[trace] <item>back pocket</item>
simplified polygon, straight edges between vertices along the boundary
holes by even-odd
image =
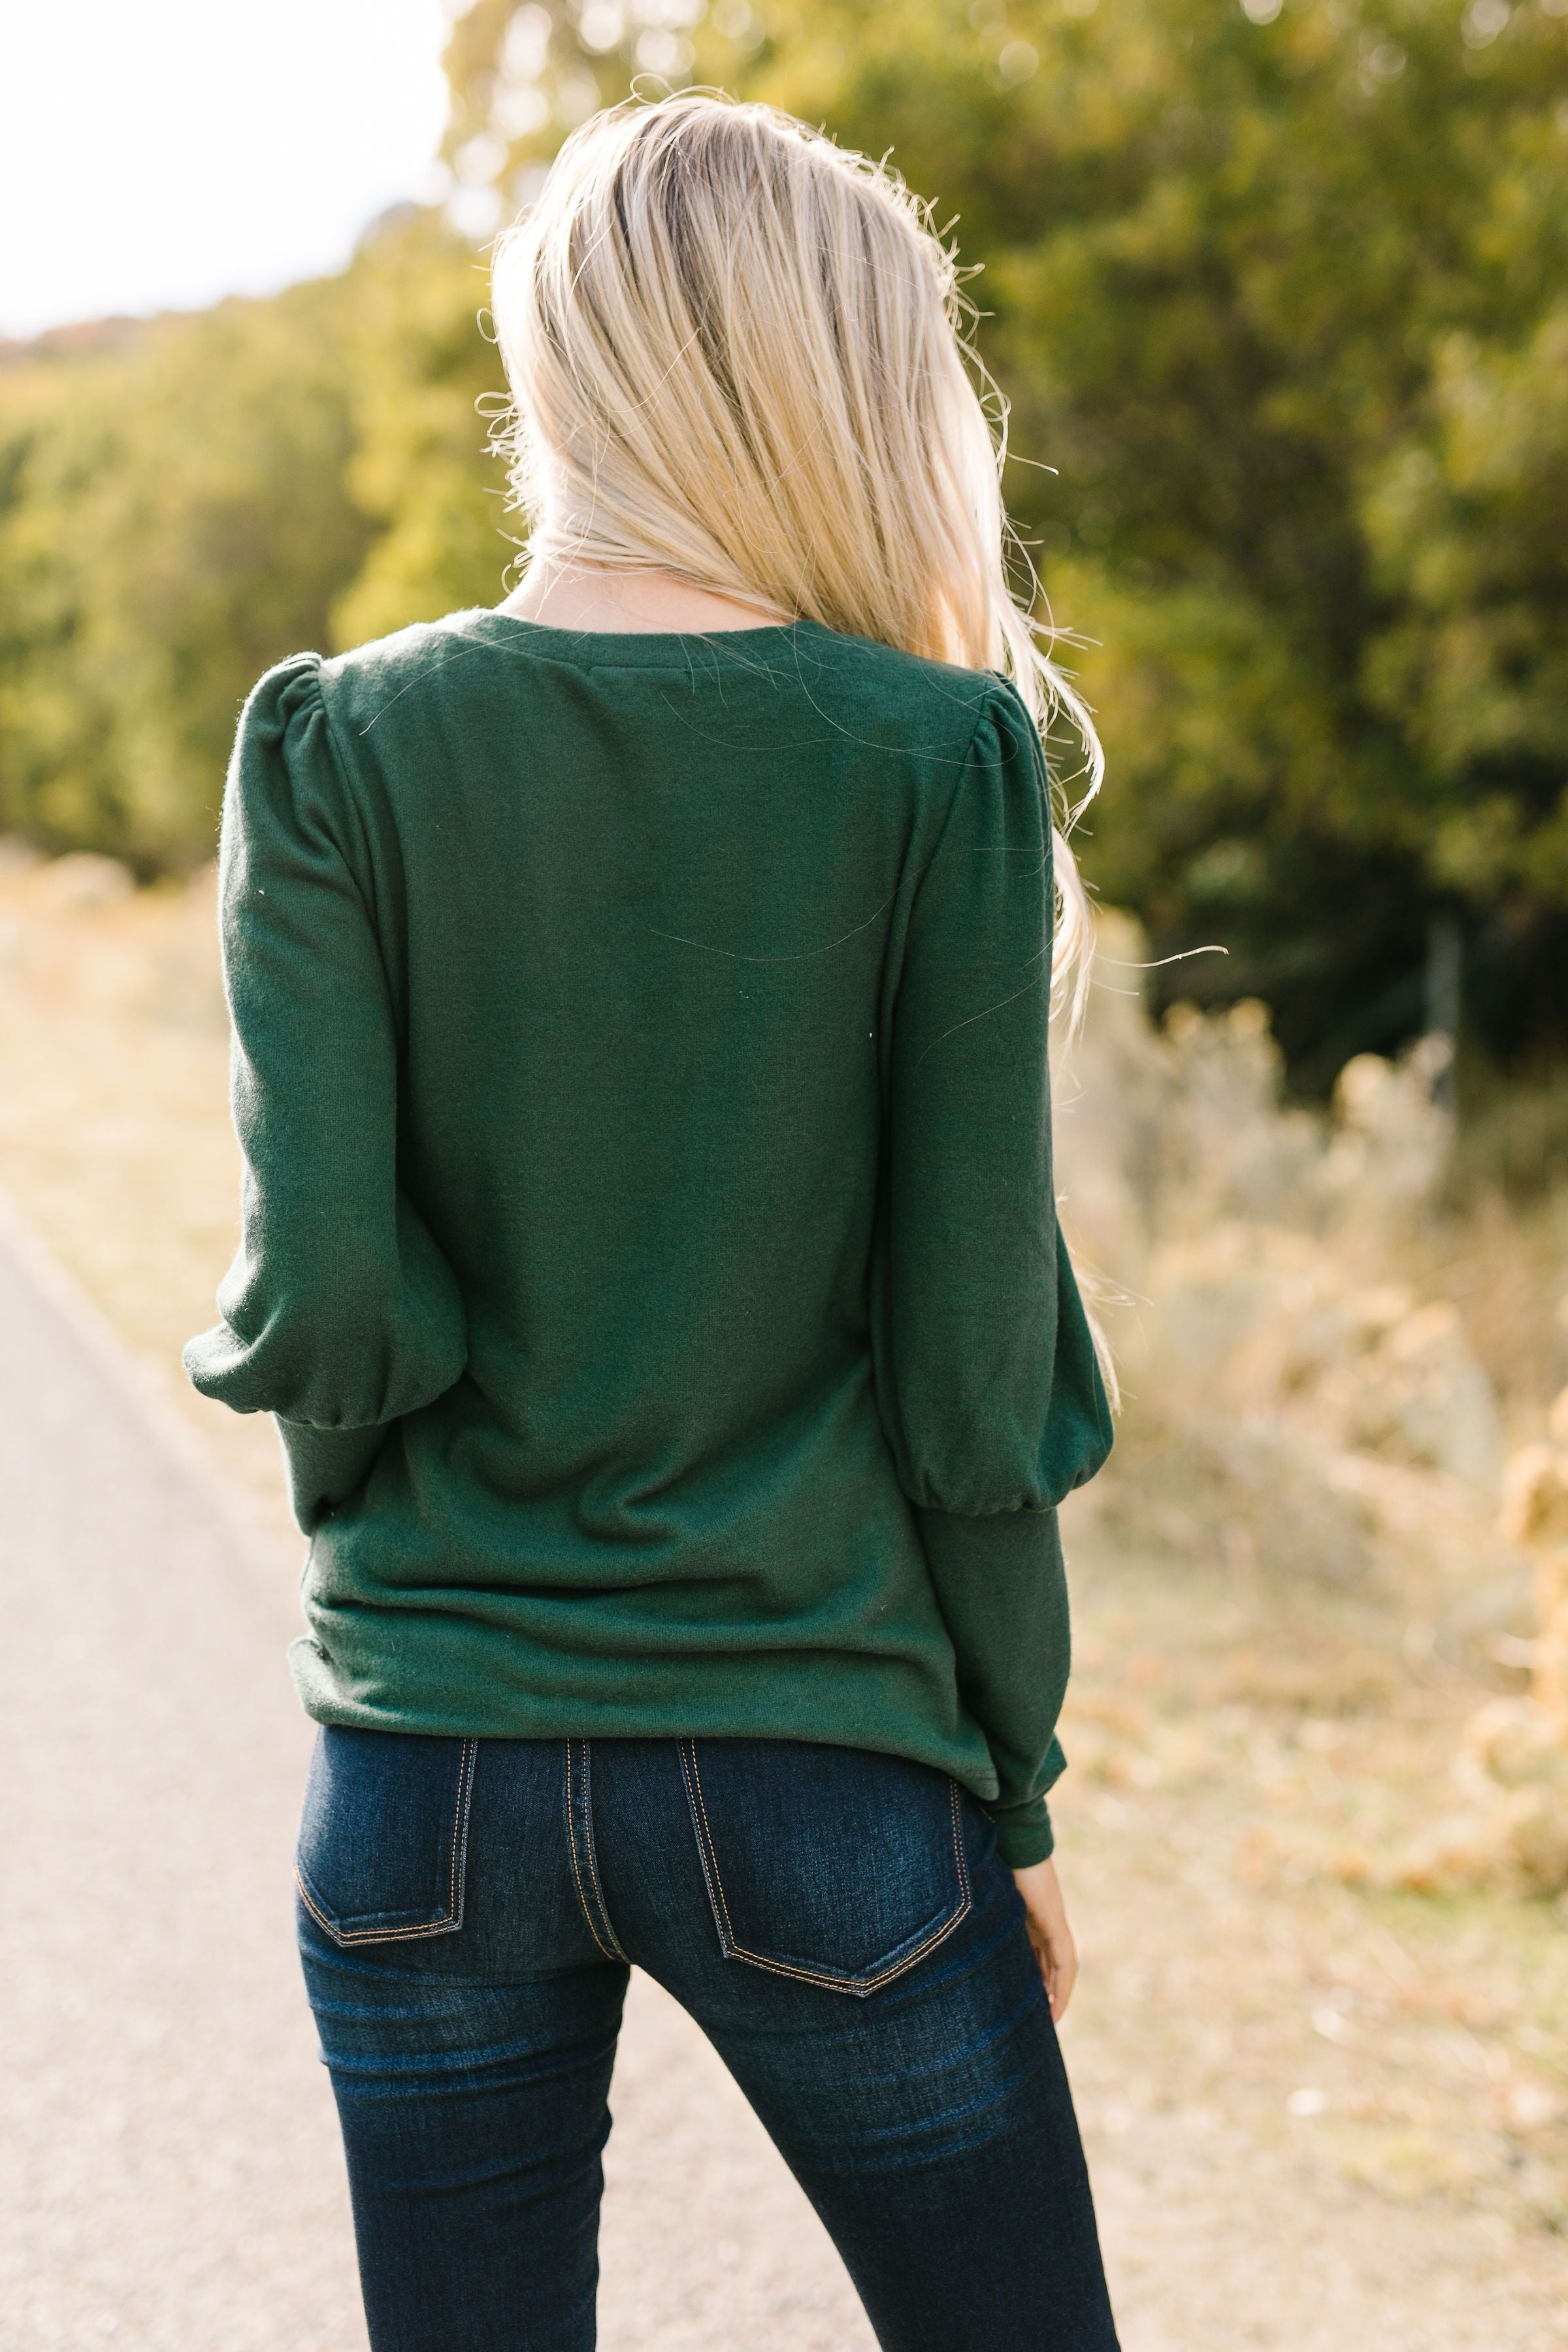
[[[944,1939],[967,1914],[971,1900],[957,1785],[941,1772],[907,1759],[816,1743],[740,1739],[682,1739],[679,1748],[693,1825],[721,1947],[726,1958],[864,1999],[913,1966]]]
[[[318,1734],[307,1788],[297,1854],[296,1876],[301,1899],[318,1924],[341,1946],[451,1934],[462,1925],[468,1826],[478,1742],[474,1740],[325,1726]]]

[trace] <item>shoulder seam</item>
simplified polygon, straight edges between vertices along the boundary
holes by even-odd
[[[310,650],[300,650],[288,656],[273,664],[257,678],[245,698],[241,714],[242,719],[266,688],[273,688],[281,693],[296,680],[308,681],[313,674],[318,682],[322,656]]]
[[[994,688],[989,685],[982,696],[972,730],[958,765],[958,774],[935,844],[916,885],[916,897],[928,873],[940,856],[957,811],[960,799],[969,783],[978,735],[991,710]],[[999,673],[984,673],[986,677],[1005,685]]]
[[[990,706],[991,696],[989,690],[982,694],[972,728],[963,751],[957,763],[957,777],[930,854],[921,867],[909,895],[907,921],[912,924],[926,879],[939,858],[954,818],[960,799],[968,783],[975,743]]]
[[[330,705],[321,675],[321,665],[318,659],[315,681],[316,692],[322,712],[330,756],[341,788],[346,798],[353,799],[349,765],[334,715]]]
[[[363,857],[368,842],[368,828],[354,789],[353,768],[345,751],[322,676],[324,658],[317,655],[296,657],[312,664],[311,682],[322,721],[328,758],[340,795],[339,821],[334,845],[343,870],[379,946],[379,932],[373,906],[347,844],[341,836],[344,818],[349,821],[359,836],[360,854]]]

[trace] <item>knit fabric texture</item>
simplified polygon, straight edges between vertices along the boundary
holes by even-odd
[[[242,1244],[217,1294],[221,1321],[184,1350],[195,1387],[237,1410],[277,1415],[309,1554],[293,1665],[303,1705],[319,1721],[441,1735],[789,1737],[892,1751],[950,1772],[993,1812],[1015,1867],[1051,1851],[1045,1792],[1063,1763],[1054,1735],[1068,1666],[1068,1602],[1054,1507],[1109,1452],[1110,1418],[1053,1200],[1047,1038],[1052,895],[1044,758],[1026,709],[1000,675],[942,666],[808,623],[698,635],[580,634],[473,610],[327,660],[301,654],[268,673],[244,709],[223,807],[220,919],[234,1040],[233,1108],[245,1159]]]

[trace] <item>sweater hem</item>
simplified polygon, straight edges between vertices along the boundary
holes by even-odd
[[[719,1687],[708,1660],[696,1666],[686,1691],[667,1689],[658,1697],[598,1699],[582,1695],[511,1688],[458,1702],[434,1695],[422,1700],[401,1693],[397,1703],[358,1696],[345,1688],[325,1649],[306,1633],[291,1643],[288,1657],[296,1690],[306,1715],[321,1725],[437,1737],[481,1738],[721,1738],[792,1739],[898,1756],[947,1774],[983,1806],[995,1804],[1001,1787],[982,1730],[963,1715],[951,1736],[935,1724],[910,1721],[900,1736],[889,1735],[885,1707],[854,1710],[795,1691],[787,1712],[778,1705],[777,1685],[749,1691],[731,1670]]]

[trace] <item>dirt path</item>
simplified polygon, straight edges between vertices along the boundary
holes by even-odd
[[[287,1581],[270,1576],[121,1377],[0,1240],[0,1565],[5,1638],[0,1648],[0,1728],[7,1800],[7,1898],[0,1922],[7,2012],[1,2336],[19,2352],[112,2344],[155,2351],[344,2352],[358,2344],[346,2208],[328,2093],[292,1974],[288,1898],[291,1806],[308,1744],[278,1660],[290,1614]]]

